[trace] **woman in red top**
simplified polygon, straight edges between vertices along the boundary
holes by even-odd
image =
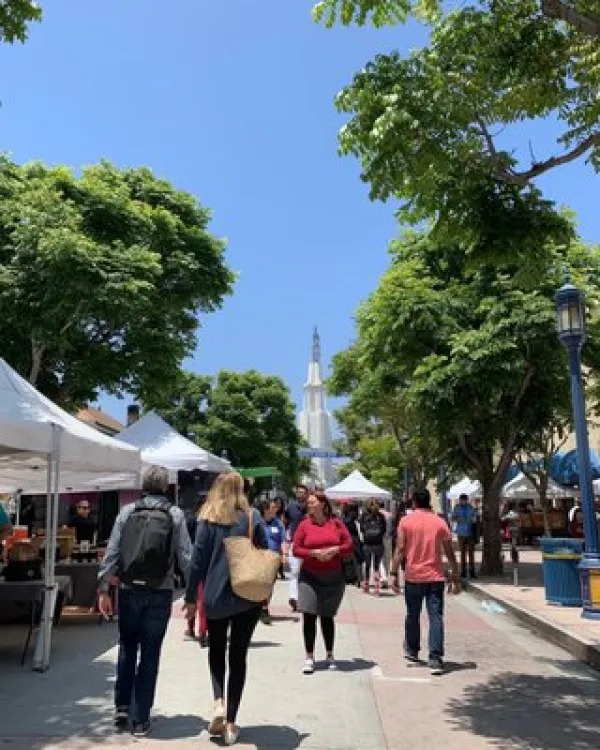
[[[344,524],[334,516],[330,504],[324,493],[313,493],[308,497],[308,515],[299,525],[293,540],[293,554],[303,562],[299,578],[299,591],[298,608],[303,614],[303,631],[306,654],[306,658],[303,669],[303,674],[312,674],[315,668],[314,649],[316,638],[316,619],[320,617],[322,634],[325,643],[328,668],[335,669],[334,652],[335,627],[334,620],[344,595],[345,583],[342,565],[342,558],[351,555],[353,550],[352,540]]]

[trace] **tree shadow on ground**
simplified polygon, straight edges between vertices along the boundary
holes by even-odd
[[[250,745],[254,745],[257,750],[297,750],[301,745],[310,735],[307,733],[301,733],[291,727],[283,725],[279,726],[271,725],[262,725],[258,726],[247,726],[243,727],[240,735],[240,744],[244,746]],[[221,738],[211,738],[214,744],[218,746],[223,746],[223,742]]]
[[[587,750],[600,747],[600,690],[597,681],[592,691],[582,689],[572,677],[516,674],[507,672],[495,675],[486,683],[473,684],[465,688],[461,696],[449,701],[445,710],[450,715],[450,722],[458,729],[492,741],[502,748],[514,747],[530,750]],[[589,677],[591,684],[595,682],[594,677]]]
[[[541,562],[521,562],[518,566],[518,584],[517,588],[524,589],[540,588],[544,586],[543,572]],[[499,585],[514,587],[514,579],[513,575],[514,565],[510,560],[504,563],[504,574],[500,576],[486,577],[481,577],[481,583],[493,583]]]
[[[208,721],[196,715],[185,714],[172,716],[165,716],[158,714],[152,721],[152,725],[150,738],[154,740],[162,740],[162,741],[197,738],[208,725]]]

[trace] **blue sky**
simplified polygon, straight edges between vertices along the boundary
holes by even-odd
[[[229,238],[228,263],[241,274],[234,295],[227,299],[222,310],[202,320],[197,352],[188,367],[199,372],[253,368],[282,376],[298,400],[305,375],[313,324],[321,329],[325,359],[351,342],[355,306],[373,289],[387,262],[386,242],[397,233],[392,205],[370,204],[355,161],[336,156],[336,134],[343,121],[334,110],[333,97],[375,53],[418,46],[425,40],[423,30],[413,24],[397,29],[321,29],[310,18],[311,0],[179,0],[170,4],[156,0],[46,1],[44,23],[33,28],[27,45],[0,48],[1,82],[0,145],[20,162],[36,159],[78,167],[106,158],[122,166],[148,166],[178,187],[192,192],[214,212],[213,233]],[[597,242],[600,232],[596,199],[599,178],[582,162],[550,173],[541,182],[548,196],[577,210],[584,238]],[[544,123],[529,131],[520,146],[527,150],[531,135],[538,158],[553,153],[554,124]],[[120,419],[124,415],[125,403],[103,398],[102,405]]]

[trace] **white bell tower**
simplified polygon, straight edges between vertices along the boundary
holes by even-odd
[[[331,415],[327,410],[325,388],[322,375],[320,336],[315,326],[313,334],[312,356],[308,366],[308,377],[304,386],[303,407],[299,417],[299,430],[312,449],[324,452],[332,452]],[[331,457],[317,457],[312,459],[313,474],[319,483],[325,487],[330,486],[334,483],[336,477]]]

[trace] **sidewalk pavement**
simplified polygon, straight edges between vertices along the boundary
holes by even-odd
[[[566,607],[546,602],[544,588],[541,551],[533,549],[520,550],[520,561],[518,567],[517,586],[514,579],[514,566],[510,561],[505,563],[506,572],[503,577],[494,579],[484,579],[469,582],[468,587],[471,593],[481,599],[495,601],[506,609],[524,625],[548,640],[560,646],[580,660],[600,670],[600,622],[583,619],[581,615],[581,607]]]
[[[303,652],[300,620],[287,609],[287,584],[278,583],[273,607],[274,625],[259,625],[250,654],[247,685],[239,718],[242,729],[240,750],[467,750],[513,749],[578,750],[600,747],[600,676],[555,647],[523,630],[509,615],[485,612],[480,602],[465,594],[448,600],[446,622],[448,675],[433,678],[424,664],[407,666],[402,657],[403,598],[386,595],[378,599],[349,588],[337,621],[338,673],[319,670],[312,676],[301,675]],[[117,629],[113,624],[58,627],[51,670],[42,676],[17,665],[23,632],[0,628],[0,750],[96,750],[101,747],[134,750],[215,750],[222,742],[207,738],[206,727],[212,705],[206,650],[182,639],[185,624],[177,602],[164,647],[151,736],[141,741],[115,734],[111,726]]]

